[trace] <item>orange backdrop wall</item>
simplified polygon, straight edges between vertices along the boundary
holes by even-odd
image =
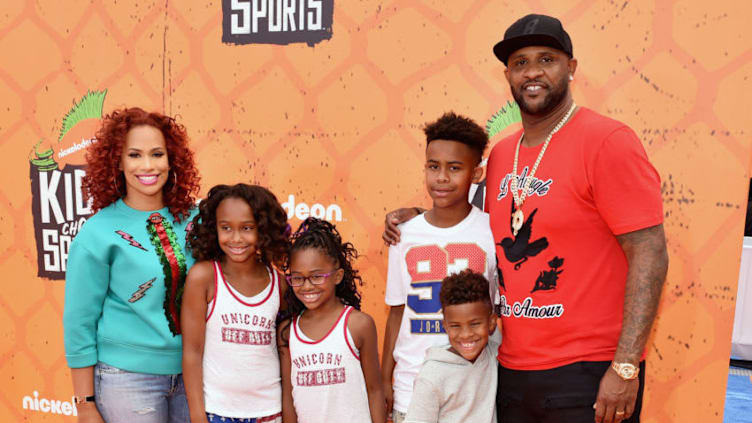
[[[83,153],[75,149],[93,136],[100,114],[125,105],[137,105],[175,115],[187,126],[202,176],[202,195],[216,183],[251,181],[270,187],[293,211],[293,225],[307,212],[327,213],[365,256],[358,264],[364,275],[364,307],[383,329],[386,311],[383,299],[387,252],[380,239],[385,211],[404,205],[428,205],[422,185],[423,140],[420,125],[451,109],[484,122],[511,98],[501,65],[490,51],[510,22],[531,11],[559,16],[572,37],[579,66],[573,85],[575,101],[626,123],[637,131],[662,178],[670,267],[658,319],[649,344],[647,386],[643,418],[645,422],[722,422],[724,399],[750,160],[750,111],[752,107],[752,26],[747,21],[752,5],[734,0],[645,0],[625,2],[544,0],[335,0],[331,37],[311,46],[304,43],[239,45],[222,43],[222,1],[170,1],[30,0],[5,2],[0,17],[0,272],[3,276],[0,309],[0,421],[70,421],[72,388],[63,352],[61,321],[64,281],[54,276],[41,276],[40,266],[63,265],[67,240],[75,234],[78,213],[74,167],[83,163]],[[40,236],[38,189],[47,190],[46,207],[54,190],[64,220],[46,242]],[[66,170],[55,189],[51,188],[54,172]]]

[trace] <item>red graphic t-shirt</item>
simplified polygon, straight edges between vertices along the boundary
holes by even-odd
[[[511,178],[518,177],[519,187],[528,176],[542,146],[520,148],[517,176],[512,172],[515,148],[521,131],[497,143],[491,152],[488,164],[486,208],[490,214],[498,264],[503,333],[498,359],[503,366],[514,369],[529,370],[547,369],[581,361],[605,361],[613,359],[621,329],[627,262],[616,236],[662,223],[663,216],[659,174],[648,160],[643,147],[633,131],[622,123],[602,116],[582,107],[553,137],[535,175],[522,208],[526,220],[516,237],[512,234],[511,217],[513,198],[510,186]]]

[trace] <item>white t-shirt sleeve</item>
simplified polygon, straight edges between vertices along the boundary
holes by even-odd
[[[389,246],[388,257],[388,261],[387,278],[385,294],[385,302],[387,305],[394,306],[404,305],[406,300],[407,293],[405,289],[405,284],[403,280],[401,263],[402,259],[400,244]]]

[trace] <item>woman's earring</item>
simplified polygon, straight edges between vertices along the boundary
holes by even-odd
[[[113,184],[116,190],[117,194],[121,197],[123,196],[119,186],[119,180],[118,182],[119,177],[122,173],[122,170],[121,172],[113,176]]]
[[[172,181],[172,185],[170,189],[170,193],[173,194],[175,194],[177,190],[177,176],[175,172],[171,171],[169,172],[173,175]]]

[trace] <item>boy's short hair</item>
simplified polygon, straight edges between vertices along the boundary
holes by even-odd
[[[477,153],[479,163],[489,142],[488,136],[484,129],[471,119],[448,111],[437,120],[426,124],[423,130],[426,136],[427,146],[431,141],[438,140],[446,140],[459,142],[468,146]]]
[[[489,294],[489,282],[484,276],[469,269],[467,269],[461,272],[453,274],[443,279],[439,295],[442,308],[453,305],[457,305],[475,302],[483,302],[487,304],[492,311],[493,307]]]

